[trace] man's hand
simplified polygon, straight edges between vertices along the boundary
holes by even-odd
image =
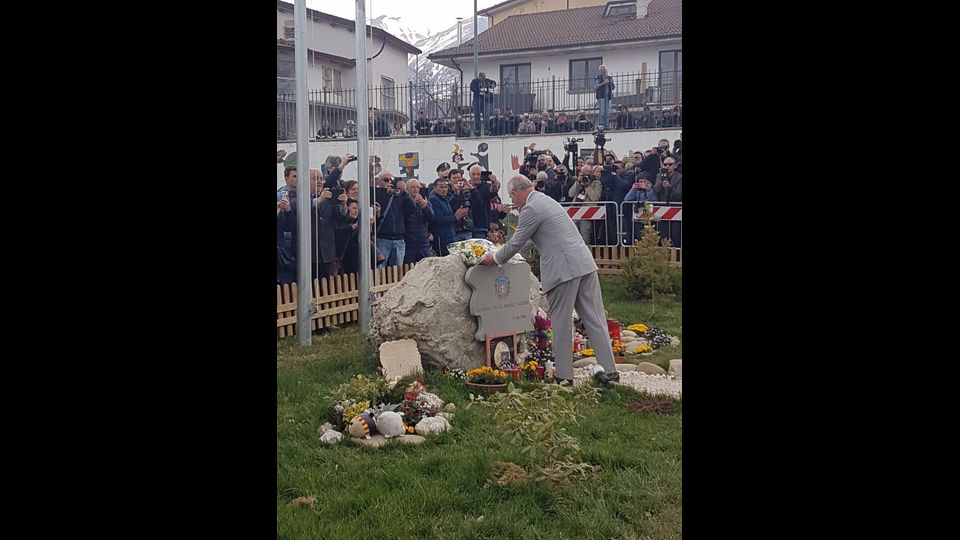
[[[420,206],[421,208],[425,208],[426,207],[428,203],[422,196],[418,194],[415,200],[416,204]]]
[[[341,193],[338,198],[338,201],[343,204],[347,204],[346,203],[348,199],[346,193]]]
[[[378,218],[381,212],[381,207],[378,202],[375,202],[374,204],[375,214]]]
[[[283,197],[278,204],[279,208],[283,211],[285,212],[289,212],[291,210],[291,206],[288,198],[284,197]]]
[[[495,261],[494,254],[488,251],[481,260],[480,263],[487,266],[493,266],[497,264]]]
[[[330,189],[328,188],[323,188],[319,196],[319,203],[322,204],[327,200],[331,198],[332,198],[332,193]]]
[[[470,209],[466,208],[459,208],[459,209],[455,211],[455,217],[458,221],[459,220],[466,216]]]
[[[496,205],[495,205],[498,212],[503,213],[509,213],[511,208],[507,205],[502,204],[498,204]]]

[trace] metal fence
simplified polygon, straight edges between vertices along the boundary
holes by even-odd
[[[378,111],[379,117],[370,127],[371,137],[395,137],[422,134],[440,135],[475,136],[473,102],[469,79],[452,83],[416,84],[371,87],[367,90],[368,106]],[[503,134],[517,134],[526,114],[531,121],[542,119],[542,113],[547,111],[550,118],[546,132],[553,133],[565,129],[556,125],[555,119],[562,111],[567,117],[566,131],[593,131],[598,115],[593,78],[575,79],[552,77],[520,83],[508,81],[494,87],[488,106],[491,110],[499,108],[502,116],[509,106],[518,122],[509,125]],[[647,129],[680,127],[682,123],[682,71],[612,74],[615,83],[608,129]],[[318,138],[355,138],[356,112],[356,89],[352,88],[309,90],[309,133]],[[296,139],[296,93],[281,92],[277,94],[277,141],[291,141]],[[417,130],[417,112],[422,109],[428,122],[426,129]],[[618,111],[623,105],[630,116],[618,119]],[[486,136],[489,126],[485,118],[481,133]]]

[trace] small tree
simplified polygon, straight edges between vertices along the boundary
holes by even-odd
[[[621,263],[622,279],[628,291],[637,299],[650,299],[654,302],[653,309],[655,314],[655,295],[660,294],[673,294],[678,290],[680,283],[680,269],[670,264],[671,244],[669,237],[661,239],[655,226],[649,223],[644,226],[642,238],[634,242],[632,254]]]

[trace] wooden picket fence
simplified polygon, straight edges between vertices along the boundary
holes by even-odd
[[[617,275],[622,273],[621,265],[621,261],[630,256],[634,247],[620,246],[590,246],[593,256],[598,267],[598,274]],[[678,267],[682,267],[682,248],[671,248],[670,264]]]
[[[314,279],[311,297],[318,309],[311,317],[311,329],[314,330],[358,320],[359,302],[358,275],[354,273],[343,275]],[[277,285],[277,338],[295,335],[297,319],[297,283]],[[408,271],[414,267],[413,263],[400,266],[393,266],[373,271],[371,278],[371,291],[377,299],[399,282]]]
[[[358,320],[359,301],[358,274],[347,274],[313,280],[312,298],[318,309],[311,317],[311,329],[314,330]],[[277,338],[295,335],[297,316],[297,283],[277,286]],[[599,274],[615,275],[621,273],[621,261],[630,255],[633,247],[617,246],[590,246]],[[413,264],[389,267],[372,272],[371,283],[371,291],[377,299],[395,285],[413,268]],[[682,249],[671,248],[671,264],[679,267],[682,263]]]

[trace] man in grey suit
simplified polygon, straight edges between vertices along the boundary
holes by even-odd
[[[526,177],[517,175],[511,178],[506,186],[513,203],[520,210],[518,227],[509,241],[495,253],[487,253],[480,263],[490,266],[502,264],[526,246],[529,240],[537,246],[540,256],[541,284],[547,299],[554,333],[553,350],[557,368],[556,379],[573,383],[572,334],[572,311],[575,306],[581,317],[597,358],[610,380],[619,381],[619,374],[616,370],[610,338],[608,333],[596,264],[577,227],[560,204],[545,194],[534,190],[534,184]]]

